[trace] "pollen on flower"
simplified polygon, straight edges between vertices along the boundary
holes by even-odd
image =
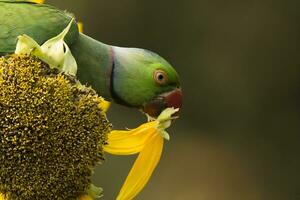
[[[50,200],[76,200],[85,195],[91,183],[92,168],[103,159],[103,146],[107,140],[107,135],[111,127],[99,105],[103,101],[91,88],[83,87],[77,82],[75,78],[61,73],[38,60],[32,57],[14,55],[0,58],[0,177],[0,199],[13,200],[31,200],[35,199]]]

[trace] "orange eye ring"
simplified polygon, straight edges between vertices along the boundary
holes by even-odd
[[[162,85],[166,84],[168,80],[168,76],[167,75],[164,71],[160,70],[155,70],[153,76],[154,79],[157,84]]]

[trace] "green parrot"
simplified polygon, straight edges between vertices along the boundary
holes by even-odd
[[[158,55],[150,51],[136,48],[124,48],[108,45],[93,39],[85,34],[79,33],[77,23],[74,21],[68,34],[65,39],[78,65],[77,77],[81,83],[90,85],[93,88],[102,96],[106,99],[129,107],[138,108],[150,116],[155,117],[159,115],[164,109],[169,107],[180,108],[182,104],[182,94],[178,74],[168,62]],[[0,55],[4,55],[12,53],[15,51],[18,35],[27,34],[41,45],[50,38],[57,35],[69,24],[73,17],[72,15],[66,12],[49,5],[32,3],[24,0],[0,0]]]

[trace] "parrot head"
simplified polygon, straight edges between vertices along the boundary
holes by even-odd
[[[178,75],[174,68],[164,59],[158,55],[150,51],[142,49],[132,48],[113,47],[114,58],[113,75],[113,79],[111,82],[112,95],[116,102],[128,106],[138,108],[152,117],[156,117],[166,108],[171,107],[180,109],[182,105],[182,93]]]

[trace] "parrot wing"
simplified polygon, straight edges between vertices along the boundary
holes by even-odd
[[[0,0],[0,2],[20,2],[33,3],[31,2],[28,0],[29,1],[23,0]]]
[[[14,53],[17,41],[17,37],[20,35],[25,34],[31,37],[41,45],[50,38],[51,38],[59,34],[69,24],[73,17],[72,15],[64,11],[61,11],[51,6],[42,4],[38,4],[22,0],[23,1],[13,0],[0,0],[0,54]],[[76,22],[74,22],[66,38],[67,45],[73,44],[76,40],[78,38],[79,34]]]

